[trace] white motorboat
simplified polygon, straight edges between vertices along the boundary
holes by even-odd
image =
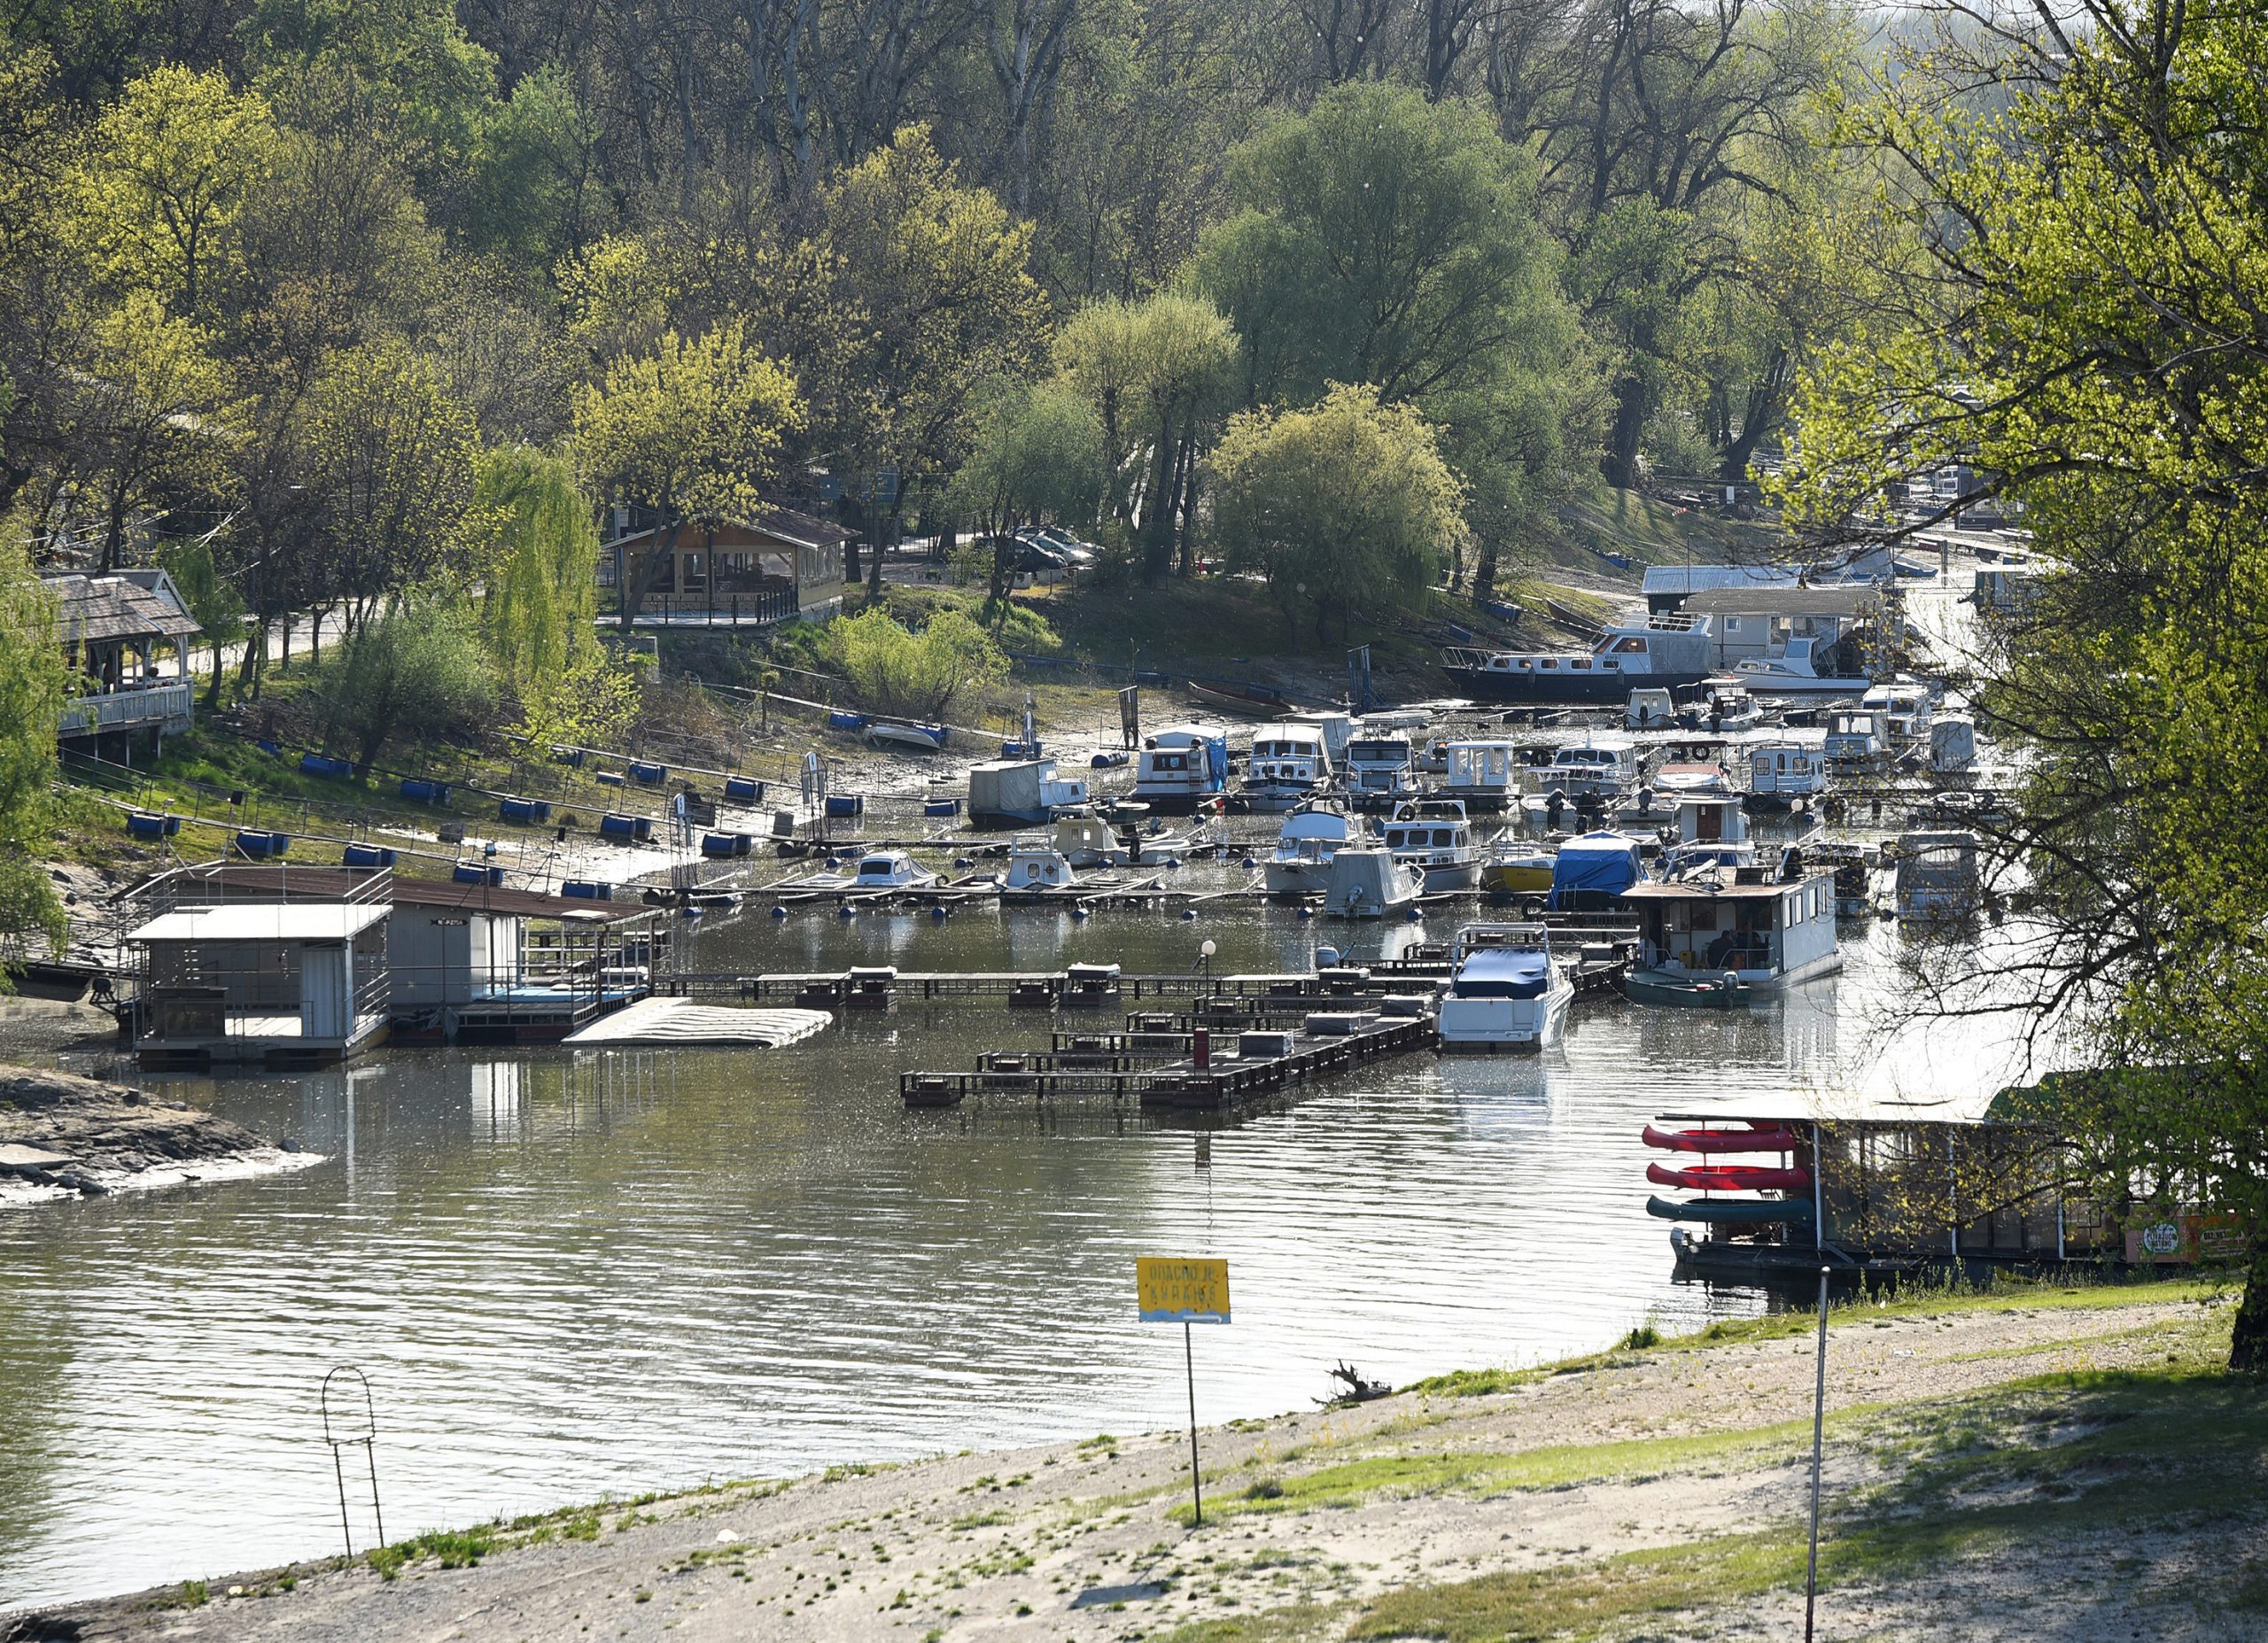
[[[1895,856],[1894,878],[1897,915],[1901,920],[1922,923],[1961,920],[1976,914],[1983,903],[1983,884],[1979,864],[1982,846],[1977,834],[1964,831],[1916,832],[1901,834],[1887,853]]]
[[[1890,683],[1872,686],[1860,699],[1860,709],[1877,715],[1888,748],[1894,752],[1914,746],[1926,738],[1933,714],[1932,694],[1929,686],[1912,683]]]
[[[925,889],[940,882],[940,875],[920,866],[904,851],[880,851],[866,854],[859,861],[850,887],[860,891]]]
[[[1309,801],[1293,811],[1283,823],[1275,851],[1264,865],[1265,888],[1270,895],[1307,895],[1324,893],[1328,890],[1332,857],[1352,837],[1351,823],[1343,810],[1327,801]]]
[[[1575,800],[1587,796],[1610,800],[1637,787],[1642,765],[1636,745],[1619,737],[1601,737],[1558,748],[1550,763],[1539,775],[1543,792],[1560,792]]]
[[[1190,814],[1225,792],[1227,779],[1228,756],[1226,732],[1216,725],[1188,724],[1164,727],[1146,739],[1137,763],[1133,796],[1159,813]]]
[[[1063,854],[1075,868],[1161,864],[1216,848],[1202,828],[1185,833],[1144,832],[1130,823],[1115,829],[1099,818],[1084,814],[1059,819],[1051,836],[1052,847]]]
[[[1542,701],[1623,701],[1633,689],[1691,687],[1713,671],[1708,618],[1682,612],[1653,614],[1641,621],[1608,626],[1587,653],[1514,653],[1458,646],[1444,651],[1443,665],[1463,691],[1475,698]]]
[[[1548,926],[1540,922],[1468,926],[1458,931],[1452,950],[1453,964],[1449,992],[1441,1003],[1438,1027],[1441,1049],[1453,1051],[1536,1050],[1558,1039],[1576,988],[1567,967],[1552,960]]]
[[[1410,737],[1399,732],[1377,730],[1366,721],[1362,732],[1348,744],[1345,764],[1345,785],[1351,800],[1358,805],[1385,807],[1419,791],[1416,773],[1417,761]]]
[[[1626,705],[1625,727],[1635,730],[1664,729],[1674,723],[1676,713],[1673,694],[1669,690],[1657,687],[1631,690]]]
[[[1333,856],[1324,911],[1330,916],[1354,918],[1377,918],[1415,903],[1422,892],[1422,877],[1418,871],[1397,861],[1392,852],[1379,846],[1342,846]]]
[[[1831,714],[1823,746],[1823,756],[1831,764],[1867,764],[1881,761],[1890,749],[1880,714],[1873,711],[1846,709]]]
[[[1759,743],[1747,748],[1748,773],[1746,791],[1750,798],[1762,803],[1783,808],[1798,800],[1814,797],[1824,792],[1827,787],[1826,756],[1822,748],[1789,740]]]
[[[866,724],[863,735],[868,746],[917,752],[936,752],[943,750],[950,737],[946,726],[875,720]]]
[[[1767,695],[1855,696],[1863,694],[1871,682],[1866,678],[1836,671],[1829,658],[1838,653],[1839,640],[1826,640],[1814,637],[1791,636],[1762,656],[1736,661],[1731,671],[1747,689]]]
[[[1080,880],[1068,857],[1045,839],[1027,835],[1012,841],[1007,871],[1001,883],[1004,899],[1045,898],[1061,895],[1076,890]]]
[[[1287,807],[1332,786],[1333,768],[1323,730],[1315,725],[1285,722],[1255,730],[1242,787],[1243,797],[1258,807]]]
[[[1702,698],[1694,709],[1696,725],[1713,734],[1742,731],[1763,723],[1763,709],[1740,681],[1720,675],[1704,682]]]
[[[1444,776],[1439,790],[1443,796],[1463,802],[1469,809],[1500,809],[1517,803],[1519,793],[1519,750],[1510,741],[1449,741],[1444,747]]]
[[[1395,806],[1384,830],[1385,843],[1398,862],[1420,871],[1424,894],[1466,891],[1478,886],[1481,856],[1474,845],[1464,804],[1453,800],[1405,800]]]

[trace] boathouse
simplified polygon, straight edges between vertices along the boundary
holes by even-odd
[[[391,982],[387,959],[389,908],[384,904],[331,902],[182,905],[142,925],[127,938],[143,955],[143,985],[136,1014],[135,1050],[145,1066],[206,1066],[225,1061],[301,1066],[341,1061],[383,1041],[388,1027]]]
[[[390,911],[388,1023],[395,1042],[554,1042],[649,991],[664,915],[641,904],[625,905],[478,883],[416,879],[350,869],[211,863],[183,869],[153,884],[148,895],[230,904],[350,901],[380,903]]]

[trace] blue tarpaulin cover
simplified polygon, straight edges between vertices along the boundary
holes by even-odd
[[[1592,891],[1615,896],[1627,891],[1639,877],[1638,842],[1620,833],[1603,832],[1579,836],[1562,844],[1557,856],[1551,895],[1552,905],[1560,906],[1562,895],[1573,891]]]
[[[1542,996],[1549,986],[1549,958],[1541,951],[1511,949],[1485,949],[1471,953],[1458,966],[1452,985],[1453,995],[1459,997],[1524,999]]]

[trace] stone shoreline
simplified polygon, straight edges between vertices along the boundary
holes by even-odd
[[[320,1163],[320,1156],[150,1091],[47,1069],[0,1064],[0,1206],[88,1197],[280,1172]]]

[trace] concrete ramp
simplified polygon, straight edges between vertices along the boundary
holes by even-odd
[[[825,1011],[788,1008],[758,1009],[701,1004],[683,996],[657,996],[638,1001],[598,1019],[564,1040],[567,1044],[580,1047],[699,1045],[725,1045],[775,1048],[798,1042],[832,1026],[833,1017]]]

